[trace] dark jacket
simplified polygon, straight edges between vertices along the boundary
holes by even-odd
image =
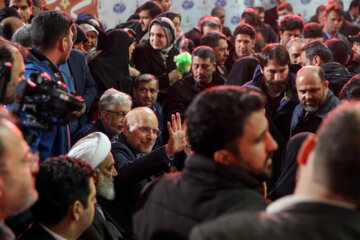
[[[338,63],[334,62],[330,62],[323,64],[320,66],[324,71],[326,80],[329,81],[329,89],[333,92],[335,96],[339,96],[338,95],[342,88],[354,75],[355,74],[350,73],[344,66]]]
[[[250,213],[239,213],[230,215],[220,219],[203,224],[193,229],[190,240],[234,240],[240,239],[255,240],[259,239],[296,240],[314,239],[319,240],[355,240],[360,238],[360,216],[358,211],[324,203],[318,202],[301,202],[275,213],[260,212],[256,214]]]
[[[152,239],[187,239],[189,233],[192,227],[200,223],[217,217],[224,214],[234,212],[240,210],[250,210],[254,211],[264,209],[267,204],[265,200],[261,195],[262,187],[261,182],[246,172],[236,167],[217,163],[210,159],[195,154],[188,157],[182,173],[177,173],[164,176],[150,183],[144,191],[139,199],[136,211],[133,216],[134,234],[134,238],[143,240]]]
[[[266,111],[266,115],[272,120],[286,141],[289,138],[290,126],[293,111],[296,106],[299,102],[297,94],[295,82],[296,78],[296,74],[290,71],[289,76],[289,80],[288,84],[284,93],[279,95],[278,97],[272,98],[269,96],[267,96],[267,101],[265,107]],[[258,87],[267,95],[262,85],[262,81],[263,75],[260,70],[260,66],[255,71],[253,80],[244,85],[252,85]]]
[[[77,141],[86,136],[94,132],[100,132],[104,133],[108,137],[111,142],[113,138],[105,128],[104,124],[102,123],[101,119],[98,119],[98,120],[91,122],[86,125],[79,130],[72,138],[72,145],[74,145]]]
[[[349,41],[347,37],[349,35],[355,35],[358,33],[352,34],[348,34],[346,35],[341,32],[339,32],[337,36],[337,38],[341,39],[342,41],[343,39],[346,44],[348,48],[348,55],[352,56],[352,45]],[[324,33],[324,29],[323,32],[323,42],[328,41],[326,40],[333,39],[328,37],[330,36],[328,36]]]
[[[108,38],[107,43],[101,53],[98,54],[94,59],[89,62],[89,66],[96,83],[98,92],[97,91],[98,99],[108,88],[114,88],[124,93],[131,94],[132,80],[129,74],[129,46],[136,40],[126,32],[122,30],[118,29],[113,29],[107,32]]]
[[[105,205],[106,201],[101,202],[101,206],[107,210],[115,221],[117,222],[119,226],[123,227],[126,233],[131,236],[132,235],[131,218],[132,213],[139,195],[142,189],[146,184],[152,175],[156,174],[159,172],[167,170],[171,163],[165,151],[165,147],[162,147],[155,150],[148,154],[144,154],[141,156],[133,150],[129,144],[128,144],[124,135],[120,133],[119,137],[119,141],[112,143],[112,147],[111,151],[115,161],[115,167],[118,173],[117,177],[115,177],[115,188],[116,196],[114,201],[109,201]]]
[[[228,78],[227,85],[236,85],[241,86],[246,83],[252,80],[253,75],[258,65],[258,59],[254,57],[247,56],[241,58],[237,61],[234,64],[232,69],[229,74]]]
[[[159,81],[159,86],[160,90],[166,90],[169,86],[169,80],[168,73],[176,69],[176,64],[174,61],[174,57],[180,53],[178,49],[174,47],[169,51],[167,60],[166,61],[166,66],[164,63],[159,50],[154,50],[148,40],[146,42],[138,45],[135,49],[133,55],[133,61],[135,68],[143,74],[147,73],[153,75],[157,77]]]
[[[77,49],[72,49],[68,58],[67,63],[59,66],[59,69],[62,73],[65,81],[73,81],[74,87],[76,92],[78,96],[82,96],[85,102],[87,108],[85,114],[78,118],[73,118],[70,123],[71,133],[72,134],[82,127],[88,123],[88,119],[86,113],[88,113],[92,104],[96,97],[97,91],[95,82],[90,72],[86,59],[85,55]],[[66,75],[67,69],[68,69],[71,76]],[[66,76],[71,78],[72,79],[66,79]]]
[[[359,74],[360,72],[360,59],[356,60],[354,60],[349,63],[348,68],[349,72],[351,72],[353,74]]]
[[[56,240],[55,238],[42,227],[41,227],[39,223],[35,222],[31,225],[30,225],[28,229],[23,233],[19,236],[18,240]]]
[[[280,169],[279,176],[276,181],[272,190],[268,191],[268,199],[275,200],[286,195],[289,195],[293,193],[295,188],[297,168],[298,167],[297,160],[297,156],[299,151],[302,144],[311,133],[304,132],[294,136],[287,142],[286,149],[282,157],[280,164]]]
[[[290,137],[291,137],[298,133],[303,132],[310,132],[315,133],[318,128],[322,122],[322,121],[330,111],[341,103],[329,88],[328,93],[325,101],[323,105],[320,106],[318,110],[314,113],[307,113],[303,108],[301,104],[298,104],[294,110],[291,122]]]
[[[350,11],[345,11],[344,18],[344,20],[346,20],[350,22],[353,22],[352,15],[351,17]]]
[[[171,121],[171,115],[177,112],[181,115],[181,119],[184,119],[185,112],[187,108],[190,104],[195,96],[207,87],[195,81],[191,75],[189,75],[183,79],[178,81],[169,88],[166,95],[164,106],[164,111],[165,121]],[[223,79],[219,79],[214,73],[213,77],[212,86],[224,84]]]
[[[356,25],[349,21],[345,20],[344,20],[340,29],[339,32],[346,37],[350,35],[356,35],[360,30]]]
[[[87,228],[80,237],[80,239],[85,240],[119,240],[130,239],[123,235],[122,230],[117,224],[111,217],[107,211],[103,208],[101,208],[102,212],[105,215],[102,215],[98,209],[98,207],[95,207],[94,218],[92,223],[88,229]]]
[[[276,11],[277,6],[273,6],[275,7],[269,9],[265,11],[265,15],[264,22],[268,24],[273,28],[274,32],[278,34],[279,30],[277,19],[278,19],[277,9]]]

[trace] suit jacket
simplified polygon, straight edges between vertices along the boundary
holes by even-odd
[[[112,141],[113,137],[114,136],[111,136],[105,128],[103,123],[102,123],[101,119],[98,119],[98,120],[91,122],[81,128],[72,138],[72,145],[82,138],[94,132],[101,132],[108,136],[109,140]]]
[[[252,240],[259,239],[275,239],[280,240],[284,239],[299,240],[311,239],[322,240],[334,240],[338,239],[345,240],[354,240],[360,238],[360,215],[358,211],[320,202],[301,202],[288,207],[278,212],[274,213],[260,212],[255,214],[251,213],[242,213],[233,214],[198,226],[191,232],[190,240],[208,240],[223,239],[221,240],[242,239]]]
[[[101,209],[104,215],[104,218],[102,215],[98,209],[97,207],[96,207],[93,221],[89,228],[81,235],[80,239],[89,240],[115,240],[129,239],[124,236],[121,229],[104,208]],[[113,232],[117,237],[119,237],[114,239],[112,233]],[[111,228],[108,223],[110,223],[112,226]],[[116,229],[117,230],[113,230],[112,227]],[[105,216],[106,220],[104,219]]]
[[[77,49],[72,49],[68,58],[67,63],[64,64],[59,66],[59,70],[63,73],[63,77],[66,78],[67,74],[63,71],[67,71],[65,65],[67,64],[70,71],[70,75],[72,76],[72,79],[65,79],[65,81],[73,81],[74,86],[76,91],[78,95],[83,97],[87,107],[85,114],[78,118],[73,118],[71,121],[71,133],[74,133],[83,126],[88,123],[88,119],[86,113],[89,111],[92,104],[96,97],[96,85],[88,67],[85,55]]]
[[[44,229],[39,223],[35,222],[24,232],[24,233],[19,236],[18,240],[56,240],[53,236]]]
[[[339,32],[345,36],[346,37],[348,37],[350,35],[356,35],[360,30],[356,25],[349,21],[345,20],[344,20],[340,29]]]
[[[353,22],[352,15],[351,17],[350,11],[346,11],[344,16],[344,20],[346,20],[350,22]]]

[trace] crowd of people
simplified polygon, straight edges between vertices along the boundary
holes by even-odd
[[[186,34],[181,29],[181,13],[171,12],[171,0],[151,0],[140,5],[128,21],[106,30],[99,19],[87,13],[80,14],[75,20],[62,11],[48,10],[44,0],[4,0],[5,7],[0,10],[0,239],[88,240],[175,239],[360,239],[360,192],[355,185],[360,179],[360,90],[360,0],[352,0],[346,12],[342,0],[330,0],[317,8],[315,15],[308,19],[297,13],[287,0],[276,0],[276,7],[266,10],[261,6],[245,8],[240,23],[232,33],[224,24],[226,11],[217,6]],[[26,97],[19,94],[25,80],[31,88],[40,83],[33,80],[35,73],[44,81],[55,82],[69,92],[59,95],[64,101],[71,95],[79,105],[71,111],[64,106],[63,112],[70,111],[68,120],[57,124],[47,130],[28,126],[25,121],[33,120],[40,108],[33,108],[31,114],[24,107],[16,116],[11,113],[20,100],[26,103]],[[178,56],[191,58],[191,62],[181,63]],[[40,102],[47,98],[45,93],[35,100]]]

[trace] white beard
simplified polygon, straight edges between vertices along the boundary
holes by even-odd
[[[107,182],[105,179],[104,175],[100,172],[98,172],[99,177],[98,182],[96,187],[97,191],[98,194],[108,200],[114,200],[115,198],[115,192],[113,179],[111,182]]]

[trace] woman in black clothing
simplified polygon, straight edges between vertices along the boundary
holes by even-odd
[[[182,78],[182,74],[176,70],[176,64],[174,61],[174,57],[180,53],[178,49],[173,45],[175,38],[175,29],[171,20],[165,17],[161,17],[153,20],[149,27],[149,40],[136,46],[133,57],[133,62],[137,70],[138,70],[143,74],[147,73],[158,77],[160,92],[164,93],[170,85],[170,84],[179,80]]]
[[[114,88],[122,92],[129,94],[131,93],[132,83],[132,78],[130,77],[129,66],[132,53],[135,47],[135,39],[131,36],[125,31],[118,29],[114,29],[107,32],[108,37],[103,49],[89,64],[90,69],[93,77],[97,85],[98,97],[100,97],[106,90],[110,88]]]

